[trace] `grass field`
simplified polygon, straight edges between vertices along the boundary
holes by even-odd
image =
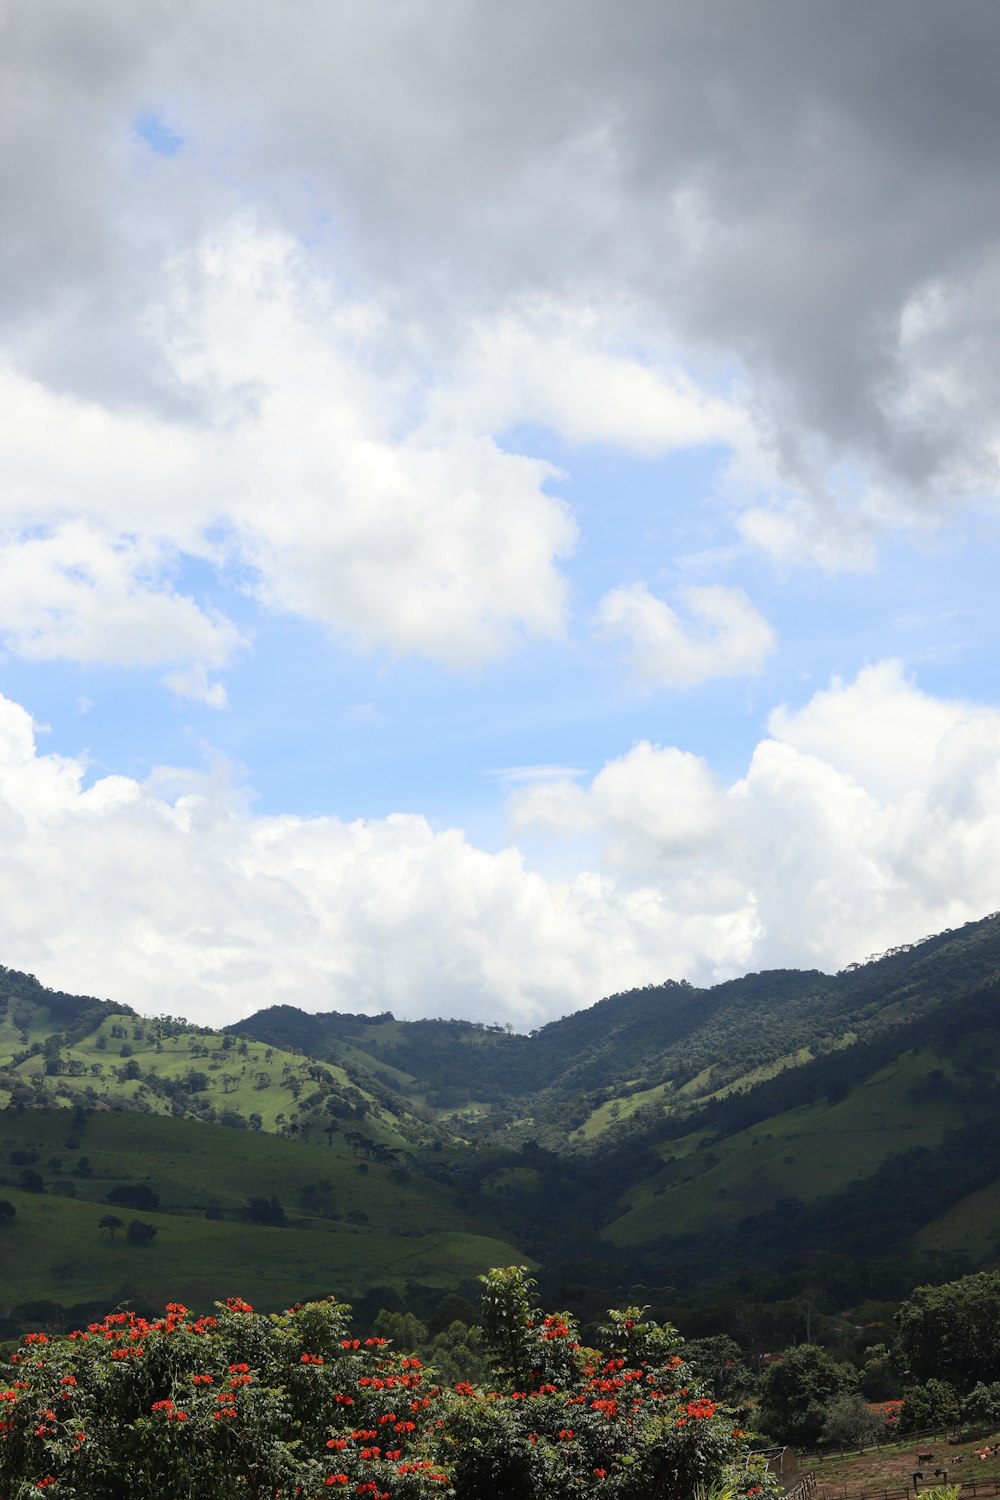
[[[914,1051],[861,1083],[847,1098],[833,1105],[825,1101],[791,1110],[716,1142],[704,1132],[665,1144],[661,1149],[668,1169],[629,1193],[629,1208],[604,1232],[619,1246],[645,1243],[665,1232],[677,1234],[713,1223],[725,1232],[747,1214],[758,1213],[784,1197],[806,1202],[841,1189],[859,1176],[869,1175],[889,1154],[915,1146],[934,1145],[955,1122],[947,1099],[913,1099],[929,1069],[943,1065],[935,1052]]]
[[[356,1160],[338,1136],[329,1147],[207,1124],[131,1113],[94,1113],[74,1136],[69,1111],[0,1114],[0,1195],[15,1204],[17,1218],[0,1226],[0,1255],[8,1272],[4,1294],[13,1302],[45,1297],[63,1303],[134,1296],[157,1302],[178,1298],[196,1306],[234,1293],[267,1307],[333,1291],[349,1299],[375,1284],[403,1287],[410,1279],[443,1288],[467,1281],[492,1266],[526,1260],[480,1204],[473,1217],[450,1188],[423,1175]],[[152,1223],[159,1232],[149,1246],[132,1245],[119,1231],[113,1243],[97,1223],[107,1213]],[[122,1182],[146,1185],[161,1197],[158,1212],[107,1205],[107,1191]],[[277,1197],[289,1218],[286,1228],[246,1222],[243,1216],[250,1196]],[[18,1189],[19,1165],[9,1162],[12,1155],[30,1154],[47,1187],[41,1194]]]

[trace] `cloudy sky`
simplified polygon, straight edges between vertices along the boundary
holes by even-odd
[[[540,1024],[618,990],[671,977],[703,983],[763,967],[836,967],[1000,908],[1000,620],[996,587],[1000,437],[1000,11],[993,0],[761,0],[372,0],[3,0],[0,35],[0,961],[57,986],[219,1024],[269,1003]]]

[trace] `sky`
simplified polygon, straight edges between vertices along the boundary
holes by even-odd
[[[220,1026],[270,1004],[500,1022],[524,1031],[628,988],[680,978],[699,985],[770,967],[835,969],[1000,908],[1000,614],[995,583],[1000,532],[1000,90],[1000,11],[992,0],[761,0],[376,0],[5,1],[0,19],[0,962],[53,986]]]

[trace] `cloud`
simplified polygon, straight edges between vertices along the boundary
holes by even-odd
[[[686,622],[668,603],[650,593],[644,583],[616,588],[601,598],[594,620],[603,636],[624,642],[628,658],[639,679],[654,685],[691,686],[713,678],[753,674],[760,670],[774,643],[774,631],[740,588],[718,586],[687,586],[679,592],[688,614]]]
[[[389,1006],[401,1015],[448,1014],[536,1024],[621,977],[647,971],[657,934],[627,891],[619,895],[591,876],[568,887],[551,886],[510,849],[494,855],[473,848],[458,830],[434,831],[423,817],[410,814],[348,824],[334,818],[254,817],[215,780],[172,771],[144,782],[111,775],[85,788],[80,761],[36,751],[30,717],[20,706],[0,698],[0,826],[6,855],[0,869],[0,939],[5,961],[77,990],[110,995],[150,1012],[167,1011],[219,1023],[276,1001],[375,1011]]]
[[[188,661],[197,663],[168,678],[172,687],[183,696],[201,697],[221,707],[219,690],[207,685],[207,667],[223,667],[242,641],[236,627],[216,613],[206,613],[165,581],[174,559],[150,539],[108,537],[84,521],[72,521],[42,535],[29,535],[0,547],[0,637],[7,648],[30,660],[68,660],[83,663],[99,662],[122,666],[151,666]]]
[[[366,650],[423,655],[463,669],[502,655],[527,636],[557,638],[565,631],[565,584],[556,563],[573,549],[576,532],[566,506],[543,489],[553,471],[541,461],[503,452],[489,436],[457,432],[436,440],[416,429],[409,407],[415,373],[399,363],[379,373],[371,365],[384,347],[383,311],[338,298],[324,278],[310,274],[290,241],[240,221],[170,262],[161,285],[159,348],[176,384],[196,396],[202,419],[194,423],[141,407],[116,410],[8,372],[3,383],[10,420],[0,438],[0,522],[9,537],[3,554],[11,580],[24,582],[5,605],[8,643],[26,653],[138,664],[163,657],[154,643],[173,633],[180,644],[168,657],[196,656],[196,677],[172,677],[174,690],[222,662],[237,633],[221,619],[210,622],[188,597],[140,581],[159,559],[191,555],[217,567],[234,560],[265,607],[302,616]]]
[[[643,742],[602,769],[587,786],[560,780],[519,789],[509,800],[512,833],[532,832],[554,840],[594,839],[599,847],[599,867],[613,878],[617,889],[652,891],[660,908],[702,920],[728,918],[743,944],[728,948],[716,932],[685,977],[730,975],[740,953],[746,968],[797,965],[836,968],[853,959],[984,914],[999,905],[1000,889],[990,846],[1000,834],[1000,712],[990,707],[929,697],[907,681],[898,663],[886,662],[864,670],[853,683],[836,682],[796,711],[781,709],[771,716],[772,736],[758,743],[744,777],[725,787],[702,759],[682,750]]]
[[[564,842],[584,837],[598,850],[594,861],[565,880],[547,876],[541,854],[530,868],[515,846],[488,854],[455,829],[436,830],[412,813],[349,823],[330,817],[256,816],[220,773],[162,772],[143,782],[112,775],[85,787],[82,762],[36,749],[30,716],[15,703],[0,699],[0,944],[7,964],[37,972],[46,982],[216,1024],[274,1002],[332,1008],[509,1020],[523,1028],[588,1005],[606,993],[671,977],[705,983],[754,969],[794,966],[834,969],[869,953],[981,916],[999,905],[995,852],[1000,834],[1000,711],[921,697],[893,667],[881,667],[784,715],[777,727],[812,748],[773,736],[760,741],[743,776],[727,786],[703,759],[679,748],[641,743],[581,785],[569,778],[516,788],[509,801],[513,830]],[[850,743],[862,713],[888,730],[915,712],[928,755],[903,767],[895,783],[865,741]]]
[[[549,428],[573,444],[609,443],[640,454],[657,455],[674,449],[719,444],[748,447],[753,445],[753,426],[739,401],[703,390],[686,369],[678,350],[643,347],[650,335],[633,305],[604,305],[600,311],[566,296],[536,297],[471,324],[440,389],[431,396],[427,421],[428,430],[459,428],[501,432],[525,420]]]
[[[887,660],[862,669],[852,683],[835,676],[829,688],[818,692],[798,711],[781,706],[773,711],[767,724],[774,738],[804,753],[816,755],[886,801],[896,801],[927,786],[950,731],[960,729],[982,711],[959,701],[937,699],[920,691],[906,676],[900,661]]]
[[[999,379],[993,354],[1000,320],[1000,214],[993,149],[1000,103],[987,65],[1000,39],[994,7],[963,6],[960,15],[892,0],[858,14],[849,29],[824,5],[780,0],[762,18],[734,0],[715,6],[635,0],[626,25],[608,0],[496,8],[480,1],[446,12],[424,0],[353,11],[304,0],[291,27],[284,6],[263,0],[249,30],[233,0],[195,8],[15,3],[7,12],[0,175],[9,226],[0,251],[0,319],[19,367],[47,386],[121,406],[140,404],[196,424],[204,397],[178,377],[152,315],[165,265],[248,211],[301,245],[351,300],[388,309],[393,338],[449,377],[469,437],[515,417],[527,404],[573,442],[612,441],[644,451],[715,440],[757,449],[764,488],[730,493],[746,536],[787,561],[864,566],[883,530],[948,515],[958,498],[997,492]],[[273,597],[315,611],[320,587],[300,558],[278,557]],[[446,464],[464,491],[496,477],[493,456],[472,450]],[[405,491],[436,492],[443,475],[404,452]],[[134,129],[144,118],[185,143],[173,156],[152,150]],[[479,624],[483,651],[507,637],[502,608],[493,629]],[[415,623],[435,652],[440,638],[418,606]],[[353,583],[335,571],[332,593]]]
[[[557,764],[532,764],[488,769],[484,774],[491,779],[505,785],[517,785],[525,783],[537,784],[549,781],[560,781],[581,777],[586,773],[583,769]]]

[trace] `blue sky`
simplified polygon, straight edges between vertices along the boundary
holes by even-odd
[[[776,3],[752,22],[742,6],[636,5],[625,28],[609,4],[451,8],[400,0],[372,10],[307,3],[294,30],[272,0],[258,0],[250,29],[225,0],[176,14],[20,9],[7,81],[10,222],[0,297],[0,960],[53,984],[220,1023],[268,1003],[496,1018],[531,1027],[625,987],[675,976],[706,984],[752,968],[839,965],[1000,906],[993,853],[1000,828],[995,330],[1000,272],[993,94],[976,63],[997,25],[993,8],[860,7],[846,29],[821,4]]]

